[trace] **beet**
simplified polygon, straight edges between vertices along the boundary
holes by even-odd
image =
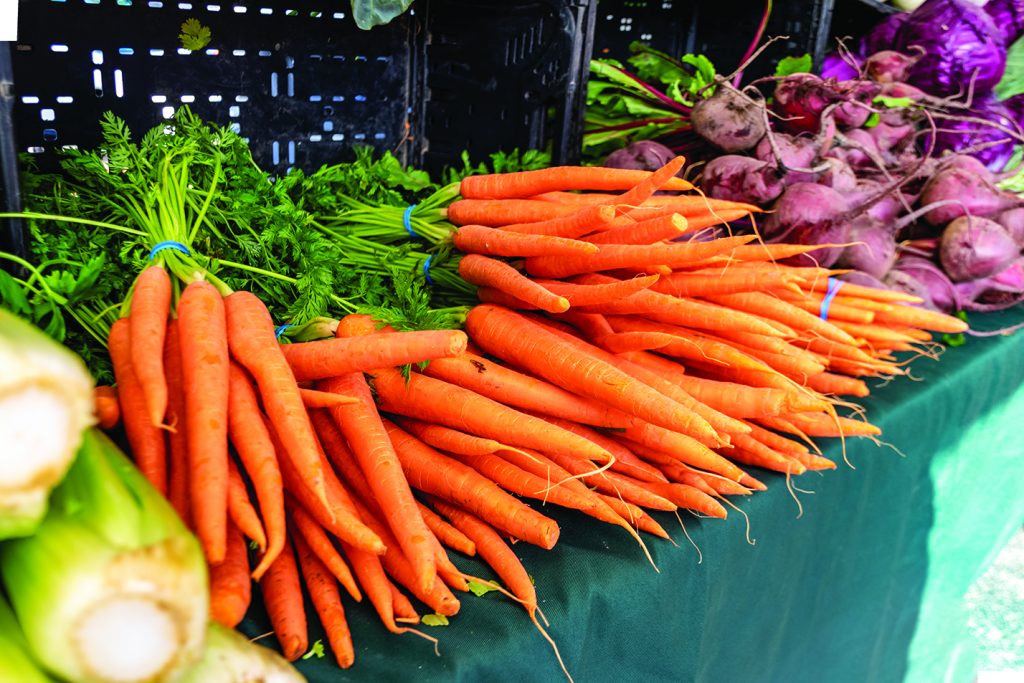
[[[675,152],[663,144],[648,140],[643,140],[632,143],[626,147],[610,153],[606,158],[603,165],[606,167],[653,171],[662,167],[676,156]]]
[[[840,159],[832,158],[826,158],[823,163],[828,166],[828,170],[824,171],[818,178],[817,183],[826,186],[843,193],[856,191],[858,182],[856,175],[849,165]]]
[[[914,256],[902,256],[884,279],[888,286],[921,297],[924,301],[924,307],[948,313],[953,313],[961,308],[957,291],[949,277],[931,260]]]
[[[895,263],[897,254],[897,246],[891,230],[866,215],[862,215],[853,221],[849,230],[848,241],[852,243],[844,248],[836,263],[837,267],[854,269],[879,278],[883,278]]]
[[[849,207],[843,195],[833,189],[813,183],[796,183],[787,187],[764,222],[764,235],[771,241],[804,244],[836,244],[848,241],[849,225]],[[826,268],[835,263],[842,251],[843,247],[828,247],[816,251],[809,255],[802,255],[786,261],[795,265],[809,265],[818,264]]]
[[[1019,258],[1003,269],[992,276],[955,284],[955,288],[963,310],[988,312],[1008,308],[1024,301],[1024,259]]]
[[[1015,242],[1019,248],[1024,249],[1024,207],[1006,210],[995,216],[995,220],[1003,227]]]
[[[724,155],[711,160],[705,167],[702,176],[702,186],[709,196],[720,199],[758,204],[766,204],[775,200],[786,189],[781,178],[774,167],[765,162],[755,158],[737,155]]]
[[[942,170],[931,179],[922,191],[921,202],[927,204],[945,200],[955,200],[958,204],[944,206],[928,213],[926,217],[927,222],[936,226],[945,224],[956,218],[967,215],[986,217],[993,216],[1003,211],[1021,205],[1020,199],[1014,195],[1001,191],[989,180],[990,174],[983,175],[957,166],[951,166]],[[973,164],[977,162],[964,162],[962,155],[958,155],[957,164]]]
[[[749,150],[755,146],[765,133],[764,105],[725,85],[720,85],[712,96],[697,103],[691,112],[690,119],[694,132],[719,149],[729,153]]]
[[[879,159],[880,151],[874,138],[868,130],[860,129],[845,132],[842,137],[838,139],[839,144],[827,152],[826,156],[843,160],[853,169],[877,169],[878,165],[872,158]]]
[[[819,129],[821,115],[827,107],[841,100],[839,94],[829,87],[827,82],[815,75],[808,73],[796,73],[779,80],[775,86],[773,108],[782,117],[778,123],[778,127],[785,131],[793,133],[814,132]]]
[[[872,79],[880,83],[886,83],[903,82],[907,80],[911,67],[918,61],[919,57],[907,55],[893,50],[883,50],[872,55],[867,58],[865,67],[867,75]]]
[[[872,137],[877,148],[883,155],[889,155],[890,159],[894,156],[899,154],[913,142],[916,129],[913,124],[905,122],[895,125],[882,121],[866,131]]]
[[[856,285],[881,289],[886,289],[887,285],[882,281],[869,274],[858,271],[851,271],[837,276],[837,278],[845,282]]]
[[[816,175],[802,171],[794,171],[788,169],[809,169],[814,166],[818,155],[818,148],[813,139],[783,134],[773,133],[772,136],[781,156],[781,163],[777,159],[767,135],[758,144],[754,153],[757,158],[779,168],[786,186],[795,183],[814,182]]]
[[[940,259],[943,267],[952,280],[959,281],[972,280],[991,276],[1003,269],[1019,256],[1020,249],[1006,230],[998,223],[992,220],[975,216],[963,216],[954,220],[944,229],[940,247]]]

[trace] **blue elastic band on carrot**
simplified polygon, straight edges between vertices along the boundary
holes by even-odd
[[[829,277],[827,290],[821,304],[820,314],[820,318],[826,322],[828,319],[828,311],[833,300],[837,294],[843,283],[843,282],[833,277]]]
[[[284,324],[275,328],[275,337],[279,340],[282,335],[285,331],[294,326],[295,325],[289,324]]]
[[[433,283],[432,279],[430,275],[429,270],[433,255],[428,255],[423,265],[423,270],[427,283],[432,285]]]
[[[153,260],[156,255],[160,252],[167,249],[173,249],[181,252],[189,256],[191,255],[189,249],[183,244],[179,242],[171,240],[158,243],[154,246],[149,255],[149,259]]]
[[[413,229],[411,225],[411,215],[414,209],[418,205],[414,204],[410,204],[405,210],[403,214],[403,224],[406,231],[414,238],[419,238],[419,236]]]

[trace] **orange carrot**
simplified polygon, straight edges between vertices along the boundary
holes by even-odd
[[[733,448],[728,450],[727,456],[742,463],[753,465],[785,473],[789,472],[793,474],[803,474],[807,469],[798,462],[794,462],[790,456],[777,451],[748,435],[744,434],[734,438]]]
[[[229,355],[224,302],[222,296],[212,284],[199,280],[186,286],[179,301],[177,310],[182,363],[182,383],[184,388],[192,515],[197,533],[209,561],[215,565],[222,560],[225,554],[228,493],[228,424]]]
[[[131,297],[129,322],[131,330],[131,359],[133,370],[142,389],[147,410],[153,425],[162,426],[167,406],[167,389],[163,365],[163,353],[167,323],[171,302],[171,280],[166,270],[160,265],[152,265],[143,270],[136,279]]]
[[[600,190],[605,191],[628,190],[651,177],[654,173],[647,171],[620,169],[592,166],[558,166],[537,170],[508,173],[468,176],[460,182],[460,195],[465,198],[482,198],[495,199],[527,197],[554,190]],[[680,178],[672,178],[661,187],[667,190],[689,190],[693,188],[692,184]]]
[[[515,233],[545,235],[576,239],[595,230],[601,230],[615,218],[615,208],[611,206],[588,206],[575,211],[561,213],[557,208],[548,219],[503,224],[490,219],[487,225],[499,225],[502,230]],[[531,209],[536,213],[541,213],[536,209]]]
[[[825,372],[805,378],[805,386],[821,394],[850,395],[861,397],[869,395],[869,390],[866,384],[861,380],[828,372]]]
[[[723,267],[714,269],[675,272],[668,276],[662,278],[651,288],[655,291],[674,296],[687,297],[699,297],[709,294],[724,294],[741,292],[779,290],[800,281],[795,277],[774,269],[758,270]]]
[[[182,363],[177,319],[171,319],[167,326],[164,353],[164,369],[168,395],[167,420],[172,429],[168,434],[169,468],[168,499],[180,517],[191,529],[189,486],[188,446],[186,434],[187,428],[185,417]]]
[[[433,510],[420,503],[420,511],[427,525],[442,544],[467,555],[472,556],[476,554],[475,544],[459,530],[440,517]]]
[[[398,591],[391,583],[386,574],[378,556],[371,553],[364,552],[342,543],[342,547],[354,573],[379,617],[387,629],[393,633],[400,633],[407,632],[406,628],[397,626],[395,620],[394,593]]]
[[[836,469],[837,466],[835,462],[828,458],[809,453],[789,455],[792,458],[804,465],[808,470],[815,471],[830,469]]]
[[[493,453],[502,448],[503,444],[494,440],[465,433],[442,425],[425,422],[402,416],[395,415],[387,417],[400,427],[425,443],[440,450],[467,455],[475,455]]]
[[[610,455],[589,441],[508,406],[459,386],[428,376],[413,374],[406,380],[396,369],[380,370],[374,376],[374,384],[382,410],[448,426],[458,430],[496,440],[507,445],[573,453],[598,461],[610,461]]]
[[[563,455],[545,454],[544,458],[549,459],[568,473],[577,476],[582,475],[581,480],[599,492],[616,497],[644,508],[668,511],[673,511],[677,508],[675,504],[645,487],[639,482],[623,476],[612,470],[595,474],[593,465],[588,461]]]
[[[753,234],[735,237],[727,237],[708,242],[695,242],[643,245],[604,244],[597,254],[587,256],[561,257],[540,256],[527,258],[525,262],[527,272],[534,276],[554,278],[626,267],[643,267],[656,264],[678,267],[704,260],[755,239]]]
[[[836,418],[827,415],[814,413],[810,414],[803,413],[787,416],[788,421],[806,435],[824,437],[876,436],[881,434],[881,430],[876,426],[864,421],[840,416]],[[773,418],[763,418],[762,423],[767,426],[775,428],[778,423],[773,423]],[[791,431],[788,429],[783,429],[779,426],[781,431]]]
[[[554,294],[541,285],[534,282],[507,263],[484,256],[469,254],[459,260],[459,273],[461,277],[472,284],[496,288],[546,311],[556,313],[569,309],[569,301],[564,297]]]
[[[552,331],[515,312],[488,304],[473,307],[467,316],[466,326],[474,341],[489,353],[578,394],[591,397],[656,424],[671,428],[690,429],[694,422],[686,408],[607,362],[596,357],[577,351],[573,345]]]
[[[710,301],[772,319],[798,330],[806,330],[837,342],[856,345],[855,340],[847,333],[815,315],[791,305],[787,302],[759,292],[706,296]]]
[[[357,402],[357,399],[339,394],[325,392],[307,388],[300,387],[299,392],[304,405],[307,409],[312,408],[329,408],[337,405],[346,404]]]
[[[130,357],[131,341],[131,330],[128,318],[121,318],[112,324],[108,340],[108,347],[118,388],[118,395],[127,438],[136,463],[141,471],[160,493],[166,495],[167,489],[167,470],[166,449],[163,430],[153,424],[146,406],[142,388],[134,372]],[[225,512],[226,516],[226,492],[225,488]]]
[[[463,332],[456,330],[428,330],[426,331],[398,332],[391,334],[385,339],[375,338],[371,340],[362,337],[338,338],[282,345],[281,349],[298,381],[324,379],[346,374],[425,361],[460,354],[465,350],[467,340]]]
[[[633,244],[637,245],[652,244],[679,237],[690,231],[689,225],[686,218],[676,213],[614,227],[586,237],[585,241],[595,244]]]
[[[638,483],[652,492],[669,500],[680,507],[696,511],[709,516],[725,519],[727,515],[726,509],[709,495],[695,487],[684,484],[676,483],[648,482],[642,484]]]
[[[842,288],[843,295],[860,297],[877,301],[916,304],[924,302],[920,297],[894,290],[876,288],[858,285],[844,281]],[[811,283],[811,290],[818,292],[824,292],[828,289],[829,284],[826,278],[821,278]]]
[[[339,667],[348,668],[355,662],[355,654],[350,631],[335,579],[305,541],[299,534],[294,540],[303,578],[312,602],[327,636],[331,650]]]
[[[234,525],[229,522],[225,560],[219,564],[209,567],[210,618],[228,628],[234,628],[243,620],[251,601],[251,586],[252,580],[249,573],[248,551],[242,532]]]
[[[560,531],[556,523],[508,494],[493,482],[466,465],[434,450],[386,419],[385,426],[410,482],[416,489],[460,505],[511,535],[546,549],[553,548]]]
[[[573,214],[583,214],[577,207],[527,199],[460,199],[451,203],[446,210],[447,220],[456,225],[478,224],[496,227],[509,226],[512,232],[535,232],[527,226],[544,222],[556,227],[538,226],[538,234],[554,234],[560,236],[575,236],[570,233],[579,231],[565,227],[563,233],[561,224],[575,225],[577,221],[590,223]],[[611,221],[615,213],[613,207],[605,207],[608,211],[603,222]],[[591,212],[590,219],[600,219],[596,212]],[[591,229],[589,225],[579,234],[585,234]],[[563,219],[560,224],[555,222]]]
[[[246,485],[234,461],[229,459],[229,477],[228,506],[229,518],[245,536],[256,543],[261,552],[265,552],[267,547],[267,539],[258,514],[250,501]]]
[[[555,294],[566,297],[572,306],[584,306],[611,302],[651,287],[660,277],[656,275],[638,276],[621,280],[609,278],[607,282],[599,284],[589,284],[577,278],[567,282],[543,279],[534,280]]]
[[[626,522],[637,529],[664,539],[670,539],[669,535],[662,526],[641,508],[614,495],[598,493],[598,497]]]
[[[622,429],[619,433],[630,440],[661,451],[686,464],[707,470],[735,481],[743,474],[741,470],[705,445],[688,435],[670,430],[653,424],[642,422]],[[731,434],[730,438],[734,440],[743,434]]]
[[[263,420],[254,387],[245,371],[232,361],[229,370],[229,385],[228,398],[229,404],[228,423],[229,437],[237,452],[242,465],[253,484],[266,530],[266,550],[260,562],[253,572],[253,578],[258,581],[285,545],[286,529],[283,490],[283,481],[274,444]]]
[[[274,561],[259,582],[265,607],[284,657],[289,661],[294,661],[308,650],[307,624],[299,572],[291,542],[287,542],[284,549]]]
[[[408,598],[395,586],[391,583],[392,594],[393,614],[396,619],[407,620],[413,623],[419,623],[420,616]]]
[[[510,257],[549,255],[560,255],[569,256],[595,254],[600,250],[596,245],[578,240],[546,235],[524,234],[477,225],[464,225],[452,233],[452,241],[455,248],[465,253]]]
[[[756,417],[786,414],[795,412],[828,410],[829,403],[796,391],[787,391],[714,380],[679,374],[668,378],[699,400],[715,408],[728,413],[735,417]]]
[[[476,288],[476,298],[483,303],[491,303],[518,310],[540,310],[539,305],[525,301],[493,287],[487,287],[485,286]]]
[[[350,569],[332,543],[322,527],[303,509],[299,503],[291,499],[289,504],[289,508],[296,532],[293,537],[300,537],[317,556],[328,570],[346,590],[353,599],[358,602],[362,600],[362,595]]]
[[[548,416],[539,416],[543,419],[587,438],[613,454],[615,459],[609,469],[642,481],[668,481],[662,473],[639,458],[619,442],[587,426],[568,420],[563,420]]]
[[[426,591],[435,583],[436,567],[432,549],[428,539],[430,533],[420,515],[400,462],[389,439],[363,374],[348,374],[319,382],[318,389],[354,396],[361,401],[355,404],[336,406],[329,411],[359,463],[362,472],[368,481],[384,515],[384,521],[394,535],[415,571],[419,588]],[[384,341],[398,333],[383,335],[370,335],[366,339]]]
[[[657,191],[667,186],[676,184],[679,179],[675,177],[682,168],[685,161],[684,157],[676,156],[662,166],[643,178],[621,195],[605,200],[606,204],[619,206],[618,212],[624,214],[648,200]]]
[[[736,247],[727,253],[731,258],[741,261],[774,261],[781,260],[795,256],[810,253],[818,249],[834,246],[827,244],[813,244],[809,245],[785,243],[759,243]]]
[[[514,408],[561,417],[585,424],[606,427],[623,427],[636,420],[632,416],[592,399],[582,397],[543,380],[516,371],[482,357],[467,353],[455,358],[435,360],[423,370],[426,375],[472,391],[480,395]]]
[[[118,393],[115,387],[107,385],[100,385],[94,388],[94,412],[97,418],[98,425],[101,429],[110,430],[117,426],[121,418],[121,413],[118,401]]]

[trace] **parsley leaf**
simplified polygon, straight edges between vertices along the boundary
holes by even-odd
[[[317,639],[312,645],[309,651],[302,656],[303,661],[314,657],[319,658],[323,658],[325,655],[325,648],[322,639]]]
[[[205,48],[209,43],[211,39],[211,31],[209,27],[202,25],[196,18],[190,18],[181,24],[181,32],[178,36],[182,47],[187,50],[196,51]]]
[[[421,623],[427,626],[449,626],[449,621],[447,617],[440,614],[435,613],[424,615],[421,619]]]
[[[811,72],[813,64],[811,55],[806,53],[801,56],[788,56],[781,59],[776,67],[775,77],[784,77],[799,73],[806,73]]]

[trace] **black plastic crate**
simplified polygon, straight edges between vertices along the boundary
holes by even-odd
[[[593,55],[624,60],[630,55],[629,44],[638,40],[674,56],[686,53],[703,53],[711,59],[719,73],[726,74],[737,68],[754,37],[764,8],[762,0],[599,0]],[[810,1],[776,1],[766,31],[765,36],[789,36],[786,40],[775,41],[745,73],[745,80],[772,73],[777,60],[783,56],[810,53],[817,63],[831,45],[831,23],[835,4],[864,6],[853,0],[814,0]]]

